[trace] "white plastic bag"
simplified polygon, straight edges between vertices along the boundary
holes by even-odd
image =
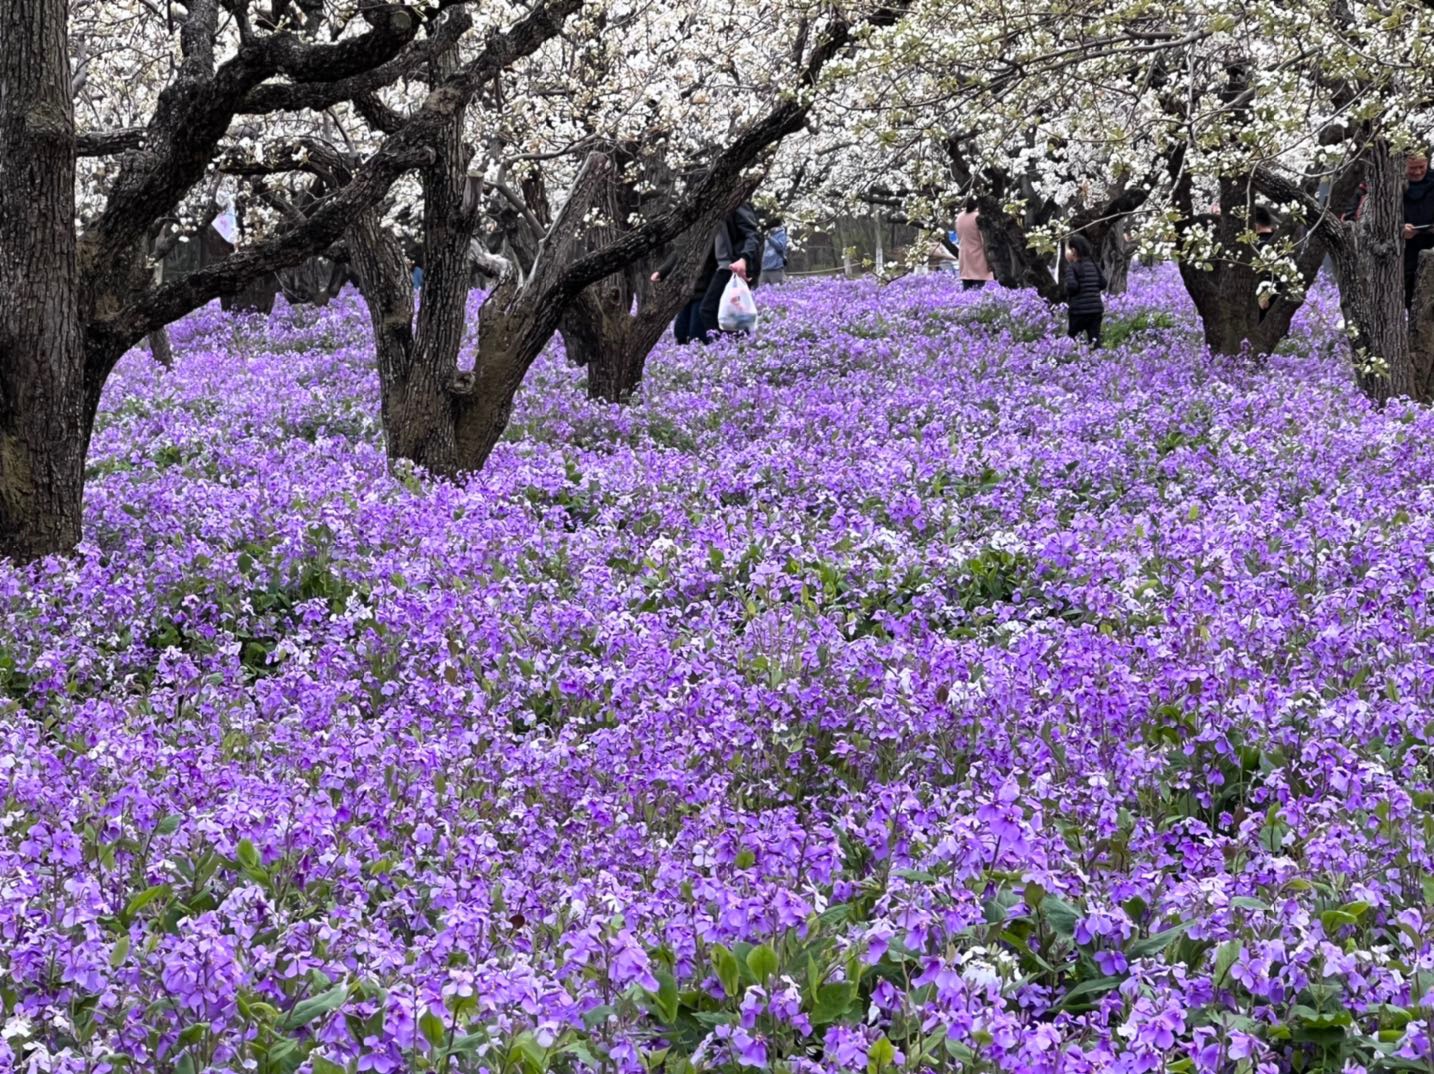
[[[718,316],[718,327],[725,332],[749,332],[755,329],[757,318],[757,308],[751,291],[745,280],[739,276],[733,274],[724,289],[721,299]]]
[[[230,246],[237,245],[238,232],[237,215],[233,199],[230,197],[221,202],[223,209],[212,221],[212,226]]]

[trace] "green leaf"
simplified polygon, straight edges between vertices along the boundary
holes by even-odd
[[[261,867],[261,858],[254,844],[247,837],[240,840],[236,849],[236,860],[247,869],[257,869]]]
[[[814,1025],[824,1025],[839,1021],[848,1016],[857,995],[857,986],[851,982],[840,982],[822,985],[818,988],[814,1008],[811,1014],[811,1020]]]
[[[340,984],[320,994],[301,1001],[294,1006],[279,1024],[280,1028],[287,1030],[300,1028],[317,1019],[333,1013],[345,1002],[349,994],[348,984]]]
[[[1185,933],[1193,923],[1186,921],[1142,940],[1132,943],[1127,949],[1128,956],[1132,958],[1140,958],[1149,957],[1163,951],[1173,942]]]
[[[1080,911],[1059,896],[1047,894],[1042,901],[1041,913],[1051,928],[1057,935],[1067,938],[1073,938]]]
[[[1055,1006],[1055,1010],[1066,1009],[1079,1000],[1081,1005],[1087,1004],[1118,987],[1124,978],[1117,976],[1106,976],[1082,982],[1076,985],[1066,992]]]
[[[894,876],[912,882],[929,884],[936,882],[938,878],[930,872],[908,868],[897,868],[891,871]]]
[[[616,1008],[608,1004],[604,1004],[595,1007],[583,1013],[582,1019],[585,1027],[592,1030],[602,1025],[613,1015],[617,1013]]]
[[[731,951],[723,945],[718,944],[712,946],[712,958],[715,970],[727,997],[736,999],[740,994],[740,966]]]
[[[160,884],[148,888],[134,895],[127,903],[122,917],[124,921],[132,920],[142,909],[170,893],[170,886],[166,884]]]
[[[1328,910],[1320,913],[1320,919],[1326,934],[1332,936],[1342,927],[1357,925],[1359,920],[1357,916],[1344,910]]]
[[[655,993],[647,993],[665,1025],[671,1025],[676,1022],[679,1010],[679,991],[674,976],[665,970],[656,970],[655,975],[659,983],[659,990]]]
[[[735,1012],[723,1011],[700,1011],[693,1013],[692,1017],[702,1024],[712,1026],[733,1024],[740,1018]]]
[[[419,1017],[419,1027],[425,1039],[435,1049],[442,1046],[447,1036],[447,1028],[442,1019],[429,1010]]]
[[[117,968],[123,964],[128,955],[131,945],[129,934],[122,934],[114,943],[109,960],[110,968]]]
[[[869,1074],[877,1074],[892,1064],[896,1051],[894,1045],[883,1035],[876,1040],[868,1049],[868,1068]]]
[[[754,852],[749,849],[745,848],[736,854],[735,865],[738,870],[751,868],[756,863],[756,857]]]
[[[1266,902],[1258,898],[1250,896],[1236,896],[1230,900],[1230,905],[1237,908],[1261,911],[1269,911],[1270,905]]]
[[[548,1051],[539,1044],[531,1031],[524,1031],[515,1038],[510,1052],[517,1058],[527,1074],[543,1074],[548,1065]]]
[[[1213,979],[1214,985],[1219,986],[1224,983],[1230,969],[1238,959],[1243,946],[1239,940],[1231,939],[1221,944],[1217,951],[1214,966]]]
[[[769,944],[764,943],[752,949],[747,956],[747,965],[759,983],[765,984],[777,971],[779,967],[779,958],[774,948]]]
[[[169,814],[162,818],[156,826],[155,830],[156,834],[163,836],[167,836],[177,831],[182,822],[182,816],[178,814]]]

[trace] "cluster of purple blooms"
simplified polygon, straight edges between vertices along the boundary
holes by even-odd
[[[1280,354],[1263,363],[1209,357],[1174,273],[1157,270],[1110,304],[1105,352],[1064,339],[1055,315],[1027,294],[961,293],[945,278],[803,284],[764,294],[761,337],[654,353],[640,403],[623,409],[588,402],[557,347],[534,369],[505,442],[482,474],[461,485],[386,470],[366,316],[355,298],[248,320],[203,310],[174,329],[174,372],[131,354],[112,380],[91,452],[86,541],[74,556],[0,571],[0,1071],[83,1072],[699,1071],[1266,1074],[1286,1070],[1429,1070],[1434,977],[1434,600],[1434,412],[1398,402],[1375,412],[1350,383],[1333,303],[1317,293]]]

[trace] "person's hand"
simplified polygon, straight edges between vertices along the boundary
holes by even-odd
[[[650,281],[654,283],[661,283],[661,273],[655,270],[650,277]]]
[[[1407,241],[1412,239],[1416,232],[1415,227],[1411,224],[1406,223],[1403,228],[1403,238]]]
[[[730,268],[733,274],[740,277],[745,281],[747,278],[747,265],[745,259],[739,259],[731,263]]]

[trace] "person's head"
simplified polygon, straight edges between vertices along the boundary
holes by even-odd
[[[1406,159],[1406,175],[1408,180],[1412,182],[1420,182],[1428,175],[1429,160],[1428,155],[1422,151],[1413,153]]]
[[[976,198],[972,197],[966,200],[964,208],[964,211],[968,213],[974,213],[978,211],[978,203]]]
[[[1253,212],[1253,222],[1256,233],[1267,234],[1275,231],[1276,223],[1273,213],[1267,206],[1257,205]]]
[[[1093,253],[1090,241],[1083,235],[1077,234],[1069,237],[1066,246],[1066,259],[1071,262],[1090,259]]]

